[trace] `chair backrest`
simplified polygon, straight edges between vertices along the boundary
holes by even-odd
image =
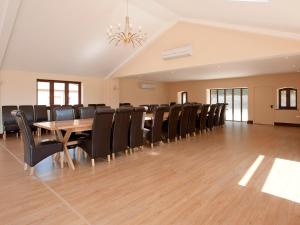
[[[225,116],[226,108],[226,104],[222,104],[221,108],[220,117],[220,125],[224,125],[225,123]]]
[[[60,108],[62,106],[60,105],[53,105],[51,106],[50,107],[50,121],[55,121],[55,110],[56,108]]]
[[[184,104],[182,107],[182,111],[180,116],[179,125],[179,136],[183,138],[185,138],[187,134],[188,128],[189,118],[192,106],[189,104]]]
[[[159,108],[159,105],[157,104],[150,104],[149,107],[149,112],[154,112],[155,111],[158,106]]]
[[[19,110],[23,111],[26,118],[29,124],[32,125],[34,121],[34,113],[33,106],[31,105],[20,105],[19,108]]]
[[[12,116],[11,112],[18,109],[18,107],[16,106],[2,106],[2,119],[4,127],[8,125],[15,125],[17,124],[16,120],[14,116]]]
[[[206,104],[202,105],[200,116],[200,128],[201,130],[206,129],[207,117],[208,111],[210,106],[209,104]]]
[[[32,156],[33,152],[35,149],[35,143],[31,129],[25,115],[22,111],[18,110],[15,110],[11,112],[11,115],[15,118],[23,136],[22,141],[23,139],[24,149],[24,162],[25,162],[30,165],[32,164],[31,161],[33,157]]]
[[[146,111],[144,107],[137,107],[132,111],[130,125],[129,140],[129,144],[130,148],[132,148],[139,147],[143,145],[143,137],[144,119],[144,115]]]
[[[68,106],[63,106],[65,107],[59,107],[54,109],[54,120],[57,121],[70,120],[74,120],[75,118],[74,110],[73,108]]]
[[[88,104],[89,107],[94,107],[96,109],[97,104]]]
[[[164,117],[164,113],[169,111],[169,107],[159,106],[154,108],[154,116],[152,126],[152,143],[158,142],[162,140],[162,128]]]
[[[85,119],[94,118],[95,114],[95,108],[90,106],[88,107],[83,107],[79,108],[79,118],[81,119]]]
[[[93,158],[101,157],[105,157],[111,153],[110,151],[111,147],[111,133],[113,121],[113,117],[115,112],[115,110],[111,109],[112,110],[108,110],[96,112],[94,114],[93,126],[92,131],[92,151],[91,153]]]
[[[96,107],[101,106],[106,106],[106,104],[102,103],[98,104],[96,104]]]
[[[41,122],[48,121],[47,106],[45,105],[34,105],[34,121],[37,122]]]
[[[131,103],[119,103],[119,107],[123,107],[126,106],[124,107],[128,106],[132,106]]]
[[[217,104],[212,104],[209,111],[208,116],[208,126],[211,130],[213,128],[214,124],[214,119],[217,106]]]
[[[188,133],[192,134],[192,133],[196,132],[196,127],[197,117],[198,111],[200,107],[200,104],[194,104],[191,106],[189,119],[188,126]]]
[[[214,120],[214,124],[215,126],[219,126],[220,124],[220,116],[222,105],[223,104],[217,104],[215,112]]]
[[[112,152],[115,153],[125,150],[128,148],[128,137],[130,122],[130,117],[133,109],[131,108],[122,107],[122,108],[117,109],[114,117],[113,132],[112,148]]]
[[[169,106],[170,105],[171,106],[176,105],[176,102],[170,102]]]
[[[110,110],[112,108],[109,106],[97,106],[96,108],[96,112],[97,111]]]
[[[79,119],[80,117],[79,108],[84,107],[83,104],[76,104],[78,105],[73,105],[72,108],[74,109],[75,119]]]
[[[168,138],[171,139],[175,139],[173,138],[177,137],[177,129],[179,118],[180,113],[182,108],[181,105],[179,105],[175,104],[170,107],[168,121]]]

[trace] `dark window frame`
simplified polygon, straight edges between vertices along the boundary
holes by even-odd
[[[280,88],[278,91],[278,96],[279,100],[278,98],[279,105],[278,109],[283,110],[297,110],[297,101],[298,97],[297,90],[296,88]],[[290,96],[291,91],[295,91],[296,93],[296,106],[291,106],[290,99],[291,99]],[[286,106],[282,106],[281,103],[281,96],[283,91],[286,91]]]
[[[188,92],[187,91],[183,91],[182,93],[181,91],[181,104],[184,104],[183,101],[183,96],[186,95],[186,102],[185,103],[188,103]]]
[[[77,84],[79,88],[78,89],[78,104],[81,104],[81,100],[82,96],[81,97],[82,89],[82,83],[78,81],[73,81],[55,80],[41,79],[37,79],[36,86],[36,96],[37,94],[36,101],[38,105],[38,82],[48,82],[50,85],[50,100],[49,105],[52,106],[54,105],[54,83],[64,83],[65,85],[65,105],[69,105],[69,84]]]

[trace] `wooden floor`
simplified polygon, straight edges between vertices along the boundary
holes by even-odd
[[[0,224],[11,225],[40,224],[105,224],[116,225],[120,224],[167,225],[290,225],[300,225],[300,128],[292,128],[248,125],[237,123],[228,123],[224,129],[215,129],[212,133],[195,136],[177,143],[164,144],[153,149],[145,148],[130,156],[121,155],[109,164],[104,160],[97,160],[96,167],[92,168],[88,160],[82,159],[75,172],[68,168],[60,169],[58,163],[53,165],[51,159],[47,159],[38,165],[35,176],[31,177],[22,169],[23,147],[21,140],[12,137],[0,142]],[[238,184],[247,173],[249,181],[242,185]],[[255,163],[259,157],[264,159],[259,163]],[[287,190],[294,190],[294,193],[286,193]],[[251,171],[253,176],[248,176]]]

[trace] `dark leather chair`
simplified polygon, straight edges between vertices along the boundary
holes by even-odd
[[[182,108],[181,105],[174,105],[170,107],[169,113],[168,120],[164,121],[162,131],[163,131],[163,135],[167,140],[168,144],[170,141],[170,140],[174,140],[177,141],[177,129],[179,118],[180,113]]]
[[[119,107],[128,107],[132,106],[131,103],[119,103]]]
[[[215,114],[217,108],[217,104],[212,104],[208,113],[207,123],[207,127],[211,130],[212,130],[214,126],[214,122]]]
[[[72,108],[74,109],[75,119],[80,119],[79,109],[85,106],[82,105],[84,104],[76,104],[78,105],[73,105]]]
[[[56,121],[73,120],[75,119],[75,113],[73,108],[69,106],[61,106],[63,107],[58,107],[54,108],[54,120]]]
[[[60,108],[62,106],[60,105],[54,105],[50,106],[50,121],[55,121],[55,117],[54,112],[56,108]]]
[[[2,113],[3,131],[3,138],[5,141],[7,133],[16,133],[17,137],[19,133],[19,127],[15,119],[11,114],[11,112],[18,109],[18,107],[16,106],[2,106]]]
[[[215,112],[214,122],[214,126],[220,126],[220,116],[222,105],[223,104],[217,104]]]
[[[207,116],[210,105],[209,104],[205,104],[203,105],[202,106],[201,111],[199,117],[199,131],[202,133],[204,130],[207,131]]]
[[[171,106],[176,105],[176,102],[170,102],[169,106],[170,105]]]
[[[20,111],[23,111],[25,116],[32,131],[36,131],[37,128],[33,125],[34,121],[34,110],[32,105],[20,105],[19,108]]]
[[[88,107],[94,107],[96,109],[97,104],[88,104]]]
[[[107,157],[107,160],[110,161],[111,153],[111,133],[113,121],[113,118],[115,110],[110,109],[112,110],[106,110],[97,112],[96,111],[94,115],[93,126],[90,138],[83,140],[79,141],[79,142],[78,146],[86,152],[90,157],[92,162],[92,166],[96,165],[95,164],[95,159],[101,157]]]
[[[220,124],[222,127],[225,123],[225,119],[226,115],[225,117],[226,108],[226,104],[220,104],[222,105],[220,115]]]
[[[150,112],[149,109],[149,105],[145,104],[139,106],[142,107],[146,110],[147,113]]]
[[[198,114],[198,111],[200,107],[200,104],[194,104],[191,106],[189,119],[188,126],[188,131],[187,131],[190,135],[194,135],[195,137],[196,131],[196,126]]]
[[[178,129],[178,135],[180,139],[182,138],[186,138],[188,134],[188,126],[190,114],[192,107],[190,104],[186,104],[182,106],[182,110],[181,114],[179,118]]]
[[[88,107],[83,107],[79,108],[79,118],[82,119],[87,119],[94,118],[95,112],[95,108],[90,106]]]
[[[117,108],[114,118],[113,128],[112,135],[112,146],[111,150],[113,159],[115,158],[115,154],[121,151],[125,151],[127,154],[127,150],[129,146],[128,139],[129,130],[130,126],[130,117],[133,110],[133,108],[127,107],[122,107],[118,109]]]
[[[45,140],[38,143],[35,143],[30,126],[23,111],[18,110],[14,110],[11,114],[15,117],[19,127],[23,135],[24,151],[24,162],[25,164],[24,169],[26,170],[28,165],[31,168],[30,173],[32,175],[34,170],[34,166],[41,161],[47,157],[59,152],[63,152],[63,145],[62,143],[55,140]],[[60,158],[61,162],[61,167],[63,167],[63,157],[62,153]]]
[[[35,115],[34,121],[37,122],[43,122],[48,121],[47,106],[45,105],[34,105],[34,117]]]
[[[144,128],[144,136],[149,143],[151,144],[151,149],[152,147],[153,149],[154,143],[161,142],[162,140],[162,128],[164,116],[164,113],[169,111],[169,109],[170,108],[161,106],[163,107],[157,106],[159,107],[156,107],[153,113],[154,113],[154,118],[152,122],[150,127],[147,129],[148,128]]]
[[[159,105],[157,104],[150,104],[149,107],[149,111],[150,113],[154,112]]]
[[[146,111],[144,107],[137,107],[132,111],[130,124],[129,139],[129,147],[132,149],[139,147],[142,147],[144,143],[143,135],[144,121],[144,115]]]
[[[96,104],[96,107],[101,106],[106,106],[106,104],[102,103],[100,104]]]
[[[96,112],[97,111],[110,110],[112,108],[109,106],[97,106],[96,108]]]

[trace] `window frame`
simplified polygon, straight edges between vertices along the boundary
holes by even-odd
[[[298,89],[289,87],[287,88],[282,88],[278,89],[278,109],[283,110],[297,110],[298,102],[297,103],[298,99],[298,95],[297,90]],[[296,93],[296,105],[295,107],[291,106],[290,101],[290,95],[291,91],[295,91]],[[281,103],[281,96],[283,91],[286,91],[286,106],[282,106]]]
[[[69,105],[69,84],[77,84],[78,86],[78,104],[81,104],[82,100],[81,102],[82,94],[81,96],[82,90],[82,83],[79,81],[73,81],[55,80],[41,79],[37,79],[36,86],[36,101],[38,105],[38,82],[49,82],[50,86],[50,90],[49,88],[50,94],[50,100],[49,105],[52,106],[54,105],[54,83],[64,83],[65,87],[65,105]]]
[[[183,91],[182,93],[181,91],[181,104],[189,103],[188,102],[188,92],[187,91]],[[187,102],[183,103],[183,96],[186,95],[186,101]]]

